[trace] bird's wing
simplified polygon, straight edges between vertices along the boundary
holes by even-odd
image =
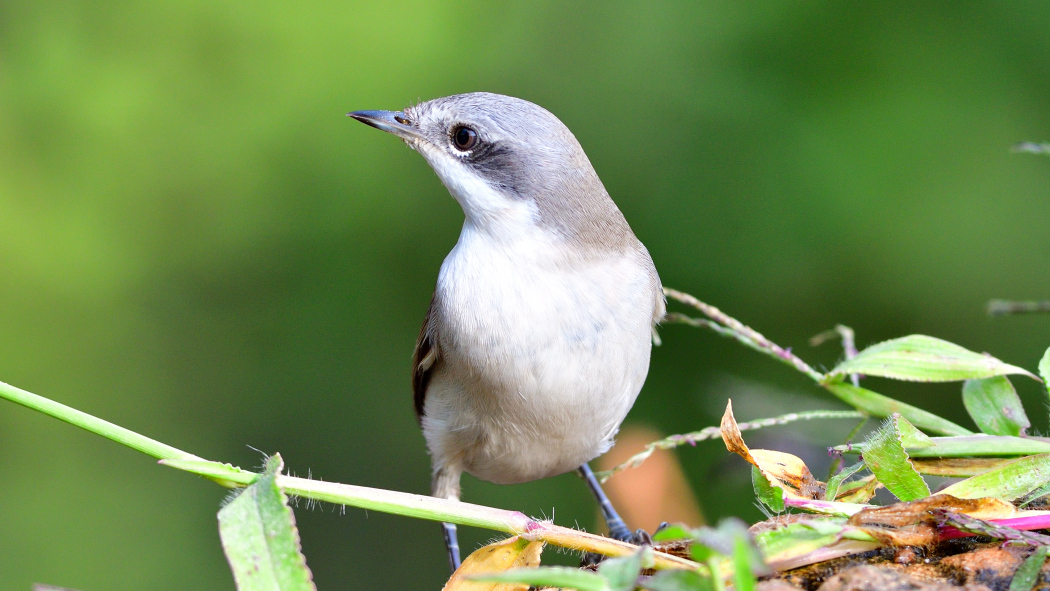
[[[413,375],[412,379],[414,398],[414,404],[417,420],[421,420],[424,414],[424,404],[428,385],[431,375],[431,370],[438,357],[439,350],[432,334],[431,321],[435,304],[434,298],[432,298],[417,340],[413,361]]]

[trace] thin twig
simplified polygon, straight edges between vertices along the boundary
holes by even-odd
[[[1044,155],[1050,155],[1050,142],[1037,143],[1035,142],[1023,142],[1014,146],[1012,150],[1013,152],[1022,153],[1028,153]]]
[[[811,346],[818,346],[836,335],[840,337],[847,361],[853,359],[858,353],[855,343],[855,334],[852,328],[839,324],[832,329],[814,336],[809,341]],[[850,374],[851,382],[855,387],[859,387],[860,374]]]
[[[689,433],[669,436],[663,439],[648,444],[642,451],[620,464],[609,470],[596,473],[597,478],[603,483],[613,476],[627,469],[639,466],[657,450],[666,449],[672,449],[686,444],[694,445],[698,442],[721,437],[720,427],[714,426]],[[758,429],[771,426],[782,425],[801,420],[861,418],[866,415],[858,411],[817,410],[791,413],[772,418],[768,418],[739,423],[738,426],[741,431]]]
[[[1050,312],[1050,300],[1038,301],[1012,301],[997,299],[988,302],[987,309],[988,316],[996,316]]]
[[[829,469],[829,479],[837,474],[841,470],[843,462],[843,454],[839,452],[829,449],[829,453],[833,453],[834,457],[833,461]],[[862,415],[862,419],[851,431],[846,437],[845,443],[848,445],[853,441],[870,418],[868,415]]]
[[[724,336],[729,336],[750,347],[794,367],[819,383],[823,379],[822,375],[788,350],[777,345],[761,334],[726,314],[717,308],[701,301],[689,294],[665,287],[664,292],[666,296],[697,309],[714,322],[691,318],[680,314],[668,314],[665,321],[678,322],[708,328]]]

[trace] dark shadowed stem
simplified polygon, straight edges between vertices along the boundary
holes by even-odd
[[[987,308],[987,313],[991,316],[997,316],[1023,314],[1038,313],[1050,313],[1050,300],[1044,301],[1010,301],[997,299],[989,301]]]
[[[715,307],[700,301],[693,296],[670,288],[665,287],[664,292],[666,296],[699,310],[711,320],[698,319],[676,313],[670,313],[665,318],[665,322],[676,322],[710,329],[720,334],[734,339],[749,347],[772,357],[795,368],[817,382],[823,380],[823,375],[815,370],[788,350],[777,345],[756,331],[734,319]]]
[[[855,343],[855,332],[849,327],[841,324],[835,326],[835,328],[815,336],[810,339],[810,345],[815,347],[836,336],[840,336],[847,361],[853,359],[858,353]],[[850,374],[851,383],[856,387],[859,387],[860,374]]]

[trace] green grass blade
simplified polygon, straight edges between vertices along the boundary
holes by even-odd
[[[771,511],[776,514],[784,513],[785,508],[783,497],[783,489],[772,484],[762,473],[757,467],[752,466],[752,475],[753,489],[757,499]]]
[[[942,490],[941,493],[961,498],[973,498],[994,497],[1010,501],[1020,498],[1050,483],[1050,454],[1041,454],[1022,458],[1000,467],[956,483]]]
[[[734,541],[732,554],[733,576],[735,591],[755,591],[757,583],[756,577],[752,571],[751,564],[754,559],[755,550],[750,543],[745,533],[736,537]],[[757,560],[761,560],[760,556]]]
[[[936,382],[984,378],[1001,375],[1018,374],[1036,377],[1025,369],[1007,364],[989,355],[970,351],[958,345],[939,339],[923,335],[911,335],[876,344],[860,352],[853,358],[845,361],[834,368],[827,376],[843,376],[856,373],[907,381]]]
[[[632,591],[635,587],[640,573],[646,562],[652,563],[651,548],[643,546],[639,551],[629,556],[605,560],[599,566],[597,573],[606,580],[608,586],[611,591]]]
[[[755,536],[756,542],[761,550],[767,563],[783,563],[816,550],[838,542],[842,538],[846,518],[825,518],[789,524],[785,527],[764,531]]]
[[[1040,498],[1046,495],[1050,494],[1050,481],[1048,483],[1038,488],[1027,495],[1024,499],[1020,499],[1019,507],[1023,508]]]
[[[915,458],[950,458],[973,457],[1008,457],[1050,453],[1050,440],[1043,438],[981,435],[930,438],[932,446],[907,449],[909,456]],[[865,442],[849,446],[841,445],[832,449],[848,453],[866,453]]]
[[[222,544],[235,579],[238,591],[316,591],[311,574],[302,555],[293,513],[288,506],[286,497],[277,484],[276,479],[283,466],[279,454],[268,459],[265,472],[255,482],[219,511],[218,518]]]
[[[894,415],[866,439],[863,459],[865,464],[885,487],[901,501],[911,501],[930,496],[929,487],[912,465],[902,443],[900,424],[906,420],[899,415]]]
[[[612,591],[604,577],[594,573],[575,568],[551,566],[553,567],[523,568],[512,569],[499,573],[474,575],[468,578],[477,581],[513,583],[521,583],[536,587],[542,586],[575,589],[579,591]]]
[[[1017,570],[1010,584],[1008,591],[1031,591],[1037,582],[1041,568],[1046,560],[1050,547],[1044,546],[1039,546],[1022,564]]]
[[[852,476],[865,467],[864,462],[860,462],[842,469],[838,474],[831,477],[828,481],[826,486],[825,499],[829,501],[834,501],[843,482],[847,479]]]
[[[885,418],[897,413],[904,417],[915,426],[928,432],[945,435],[973,435],[972,431],[924,410],[866,389],[852,385],[837,378],[833,378],[829,381],[822,382],[822,386],[842,401],[859,410],[879,418]]]
[[[968,380],[964,383],[962,395],[965,408],[981,431],[986,434],[1016,436],[1024,435],[1031,425],[1018,396],[1010,380],[1003,375],[989,378]]]

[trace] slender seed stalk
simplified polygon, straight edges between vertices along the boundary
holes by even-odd
[[[819,383],[824,375],[816,371],[802,360],[787,350],[777,345],[758,332],[745,325],[713,306],[705,303],[689,294],[665,287],[664,292],[666,296],[699,310],[719,326],[713,326],[709,323],[678,314],[668,314],[665,320],[686,323],[713,329],[724,336],[729,336],[756,350],[794,367]]]

